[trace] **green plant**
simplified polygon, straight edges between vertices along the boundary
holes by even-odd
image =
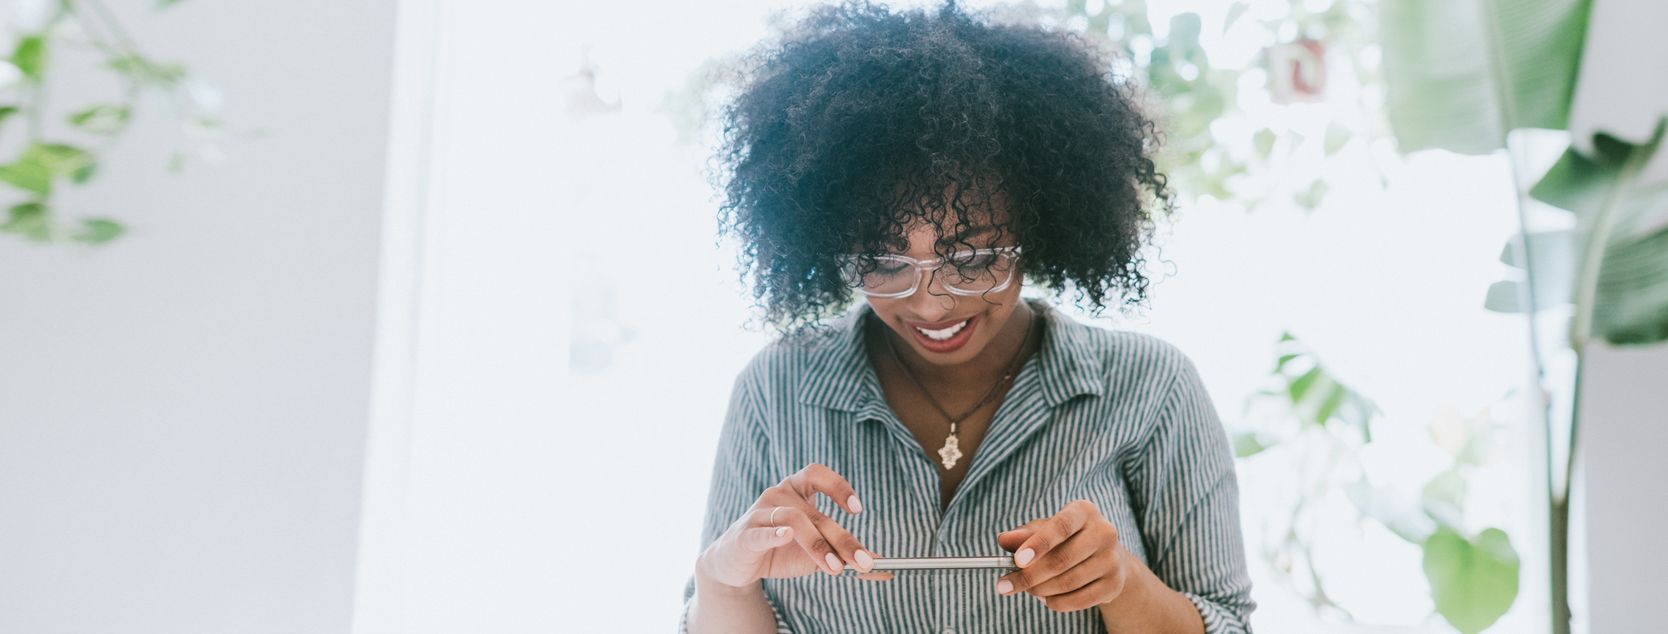
[[[1290,514],[1263,546],[1263,555],[1290,579],[1303,578],[1305,585],[1296,589],[1317,609],[1332,609],[1351,619],[1349,611],[1328,596],[1324,576],[1314,562],[1312,540],[1320,508],[1331,493],[1340,488],[1364,518],[1371,518],[1401,538],[1422,548],[1424,569],[1437,613],[1458,630],[1468,634],[1485,630],[1507,612],[1518,594],[1520,564],[1506,531],[1490,527],[1471,533],[1464,512],[1469,472],[1482,464],[1491,427],[1485,415],[1480,421],[1460,421],[1443,429],[1433,423],[1433,434],[1447,451],[1451,463],[1425,484],[1418,500],[1403,499],[1389,489],[1373,486],[1359,467],[1361,451],[1373,442],[1372,423],[1382,413],[1374,403],[1329,372],[1315,354],[1288,332],[1277,341],[1278,358],[1270,375],[1275,387],[1257,393],[1247,404],[1247,412],[1256,404],[1273,405],[1274,417],[1257,428],[1234,434],[1236,455],[1245,460],[1276,447],[1289,451],[1278,459],[1299,469],[1300,489],[1291,501]],[[1300,577],[1293,577],[1297,565],[1305,567]]]
[[[1337,0],[1316,11],[1312,2],[1288,0],[1284,12],[1262,18],[1251,13],[1251,2],[1232,2],[1223,13],[1222,35],[1240,31],[1259,44],[1261,55],[1231,63],[1213,59],[1203,44],[1204,22],[1198,14],[1185,12],[1174,15],[1163,30],[1153,28],[1145,0],[1108,1],[1092,7],[1087,0],[1067,0],[1063,8],[1042,8],[1028,2],[1022,12],[1028,17],[1040,16],[1080,31],[1111,49],[1124,67],[1119,71],[1146,93],[1159,118],[1163,139],[1157,160],[1183,197],[1207,195],[1250,210],[1268,203],[1288,202],[1309,211],[1318,207],[1333,188],[1326,175],[1313,167],[1321,161],[1297,160],[1300,155],[1332,158],[1353,141],[1382,137],[1382,122],[1370,117],[1350,117],[1347,113],[1373,111],[1359,98],[1335,97],[1329,87],[1337,77],[1298,84],[1286,80],[1295,70],[1285,62],[1300,58],[1321,77],[1342,75],[1342,69],[1326,65],[1340,60],[1347,62],[1356,82],[1376,83],[1377,69],[1362,52],[1372,45],[1366,28],[1372,15],[1362,3]],[[1276,121],[1251,110],[1271,106],[1311,106],[1300,124]],[[1379,167],[1369,160],[1367,170]]]
[[[1501,257],[1517,275],[1488,289],[1484,305],[1492,310],[1527,314],[1535,373],[1542,383],[1548,380],[1535,314],[1550,306],[1573,305],[1567,342],[1576,355],[1572,402],[1558,404],[1568,411],[1567,456],[1561,459],[1548,441],[1548,495],[1553,632],[1564,634],[1571,628],[1568,595],[1569,485],[1579,428],[1578,400],[1587,344],[1596,339],[1619,345],[1651,344],[1668,339],[1668,226],[1651,227],[1647,219],[1668,207],[1663,187],[1648,187],[1639,182],[1640,168],[1659,146],[1664,130],[1660,124],[1650,139],[1632,144],[1600,132],[1588,151],[1574,146],[1527,192],[1517,186],[1520,231]],[[1384,67],[1390,97],[1388,107],[1394,132],[1404,153],[1432,147],[1471,155],[1506,151],[1515,171],[1523,170],[1512,131],[1530,128],[1566,130],[1587,32],[1591,0],[1522,0],[1508,3],[1489,0],[1401,0],[1383,3]],[[1570,212],[1572,229],[1545,231],[1528,220],[1533,199]],[[1540,413],[1549,440],[1557,438],[1551,401],[1542,399]]]
[[[101,170],[101,155],[126,131],[147,92],[165,93],[181,109],[187,132],[200,137],[217,137],[223,123],[191,96],[193,91],[200,93],[206,88],[192,83],[184,66],[155,60],[141,50],[110,11],[99,0],[57,0],[47,4],[38,24],[20,31],[8,57],[0,60],[0,77],[10,74],[16,79],[9,85],[0,80],[0,136],[20,128],[23,137],[11,159],[0,165],[0,190],[10,192],[1,231],[32,242],[104,244],[124,234],[123,224],[109,217],[84,217],[65,223],[57,194],[64,185],[84,185]],[[122,85],[121,95],[109,102],[59,109],[47,100],[53,62],[60,52],[88,48]],[[181,150],[170,159],[170,169],[182,168],[187,154]],[[158,9],[174,5],[179,0],[158,0]]]

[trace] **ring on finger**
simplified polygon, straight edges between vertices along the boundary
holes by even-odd
[[[776,526],[775,519],[776,513],[784,507],[778,506],[773,508],[772,512],[769,518],[769,526]]]

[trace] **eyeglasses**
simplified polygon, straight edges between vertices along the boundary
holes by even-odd
[[[970,296],[1003,290],[1011,284],[1017,268],[1015,264],[1022,249],[1017,246],[958,251],[947,258],[920,260],[901,255],[848,255],[841,259],[840,274],[846,283],[867,296],[891,299],[907,297],[914,293],[927,273],[947,272],[941,281],[943,287],[952,294]]]

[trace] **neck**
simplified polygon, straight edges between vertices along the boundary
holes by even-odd
[[[1023,346],[1033,346],[1040,338],[1037,332],[1026,333],[1028,329],[1041,329],[1042,323],[1031,324],[1040,318],[1029,302],[1022,300],[1013,310],[998,334],[981,353],[964,363],[948,366],[933,364],[920,355],[911,345],[894,339],[893,344],[901,358],[918,380],[928,386],[986,386],[997,380],[1009,369],[1009,364],[1021,364],[1028,352],[1019,350]],[[897,338],[896,334],[888,328],[882,327],[883,336]]]

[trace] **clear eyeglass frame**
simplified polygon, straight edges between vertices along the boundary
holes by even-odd
[[[847,255],[841,259],[843,276],[849,285],[865,296],[889,299],[896,299],[911,296],[924,284],[930,284],[932,279],[927,276],[947,267],[955,267],[954,260],[971,258],[983,255],[996,255],[1007,265],[1007,277],[988,288],[970,289],[959,287],[950,281],[941,278],[942,287],[952,294],[963,296],[976,296],[1004,290],[1012,284],[1018,268],[1015,264],[1021,252],[1020,246],[1007,246],[959,251],[951,254],[948,263],[943,257],[920,260],[908,256],[892,254],[877,256]],[[876,292],[865,288],[861,281],[852,279],[855,275],[855,267],[863,257],[871,257],[877,260],[894,262],[915,269],[915,281],[907,289],[894,292]]]

